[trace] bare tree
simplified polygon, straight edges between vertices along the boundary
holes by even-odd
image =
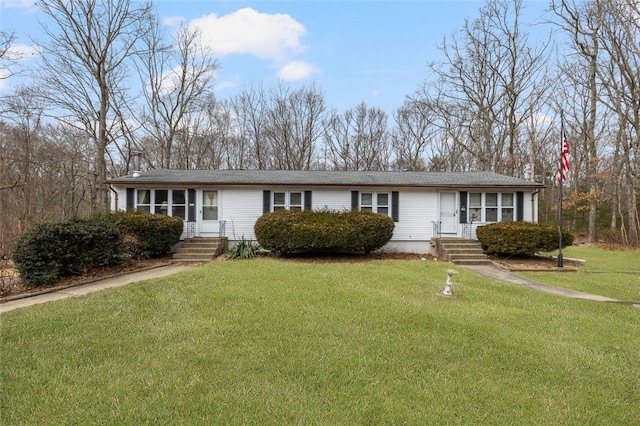
[[[527,33],[523,31],[520,19],[524,1],[489,0],[481,10],[479,18],[466,22],[459,36],[443,42],[441,49],[445,57],[444,62],[431,66],[439,80],[429,89],[437,91],[438,104],[443,105],[457,105],[455,112],[460,113],[459,122],[465,122],[468,134],[460,142],[465,150],[472,156],[478,169],[495,171],[513,175],[517,172],[516,157],[520,150],[521,128],[526,118],[523,113],[528,98],[536,82],[544,75],[546,44],[535,48],[530,47]],[[440,109],[445,114],[453,113]]]
[[[394,157],[394,167],[396,170],[419,171],[426,170],[427,164],[431,157],[431,153],[426,150],[433,144],[433,140],[437,132],[437,128],[433,123],[435,119],[432,108],[425,99],[417,101],[409,98],[407,98],[404,103],[394,114],[395,126],[392,133],[392,149]],[[425,159],[425,154],[429,156]]]
[[[317,142],[324,136],[324,127],[325,103],[323,94],[314,86],[292,89],[284,84],[280,84],[269,92],[269,106],[266,112],[267,124],[265,135],[273,155],[274,167],[281,170],[309,170],[312,163]]]
[[[588,159],[588,168],[586,175],[590,180],[588,184],[593,195],[590,205],[590,209],[588,238],[590,242],[594,241],[596,236],[596,225],[597,203],[595,195],[597,191],[596,170],[598,161],[595,132],[597,116],[598,94],[598,82],[597,78],[600,47],[598,35],[601,25],[600,12],[596,4],[586,4],[582,7],[577,6],[575,2],[571,0],[552,1],[551,8],[561,19],[560,25],[566,33],[570,34],[574,51],[580,55],[588,70],[586,78],[583,83],[588,90],[588,106],[584,116],[584,120],[580,120],[580,137]]]
[[[151,166],[157,168],[168,168],[176,166],[172,158],[178,132],[182,132],[183,137],[178,139],[178,143],[184,141],[185,129],[190,127],[186,121],[192,112],[198,108],[205,97],[212,96],[214,73],[218,66],[212,56],[203,49],[200,42],[200,33],[185,26],[178,30],[174,39],[174,46],[164,46],[165,35],[159,22],[153,20],[149,30],[142,38],[144,49],[140,54],[141,62],[139,68],[146,105],[143,110],[141,125],[146,133],[155,143],[156,161]],[[179,148],[184,152],[184,147]]]
[[[8,79],[13,73],[12,68],[16,63],[19,57],[11,50],[15,42],[16,38],[15,32],[11,32],[0,30],[0,80]]]
[[[229,108],[236,120],[238,137],[243,143],[247,145],[247,150],[251,153],[242,160],[242,168],[263,170],[272,168],[273,160],[266,136],[267,132],[267,95],[262,87],[250,87],[242,90],[238,95],[231,99]]]
[[[334,169],[360,171],[387,170],[389,161],[389,134],[387,130],[387,114],[377,107],[367,107],[365,103],[361,103],[354,108],[349,109],[342,114],[332,113],[326,124],[325,141],[330,161]]]
[[[150,4],[137,5],[130,0],[89,0],[83,1],[61,0],[42,0],[37,3],[53,25],[42,24],[49,41],[41,46],[42,57],[41,80],[46,91],[46,97],[53,107],[66,112],[65,122],[82,130],[94,141],[95,193],[94,206],[107,208],[109,197],[105,184],[107,170],[105,157],[110,140],[108,128],[113,117],[111,107],[114,91],[125,83],[128,76],[128,61],[136,51],[136,46],[142,35],[147,31],[152,9]]]

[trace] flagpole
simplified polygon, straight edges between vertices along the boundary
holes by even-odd
[[[564,138],[564,124],[563,111],[564,110],[560,109],[561,126],[560,141],[559,174],[559,198],[558,221],[559,247],[559,251],[557,259],[557,267],[561,268],[563,267],[562,240],[562,221],[563,213],[562,209],[563,199],[563,183],[564,179],[563,172],[564,174],[563,166],[562,162],[563,162]]]

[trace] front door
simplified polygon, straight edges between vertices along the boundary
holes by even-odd
[[[218,220],[219,210],[219,195],[217,190],[203,190],[201,200],[201,233],[206,234],[217,234],[219,231],[219,224]]]
[[[457,234],[458,227],[457,206],[457,192],[440,192],[440,208],[439,212],[440,232],[442,234]]]

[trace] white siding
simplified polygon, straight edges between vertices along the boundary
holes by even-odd
[[[392,239],[382,250],[422,253],[428,252],[430,240],[433,236],[434,222],[438,220],[439,203],[439,190],[432,188],[318,187],[291,186],[255,187],[234,186],[230,187],[210,187],[219,191],[219,220],[225,221],[225,234],[231,242],[242,238],[255,240],[254,229],[255,222],[263,213],[263,190],[312,191],[312,210],[350,211],[352,191],[367,192],[391,192],[397,190],[399,194],[399,219],[396,223]],[[532,197],[534,190],[524,191],[522,216],[525,221],[531,221],[537,214],[537,195]],[[117,201],[112,191],[112,209],[126,210],[126,187],[116,187]],[[463,225],[458,227],[458,236],[463,236]]]
[[[347,211],[351,210],[351,193],[352,189],[348,188],[338,189],[334,189],[312,188],[312,210],[320,210],[324,209],[332,211]]]
[[[250,240],[255,240],[254,229],[255,222],[262,214],[262,208],[263,204],[262,197],[263,193],[262,189],[234,188],[226,188],[221,191],[220,201],[221,205],[221,214],[219,218],[226,221],[225,229],[226,235],[231,241],[244,238]]]

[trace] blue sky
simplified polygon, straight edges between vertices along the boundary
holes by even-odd
[[[172,29],[179,23],[199,27],[210,44],[221,67],[216,78],[216,95],[220,98],[230,97],[244,87],[258,83],[267,88],[282,80],[294,85],[315,83],[324,93],[327,105],[340,111],[356,106],[360,102],[379,107],[390,113],[401,105],[406,95],[411,95],[428,76],[428,63],[440,60],[440,53],[436,47],[444,37],[458,31],[467,19],[473,19],[485,2],[480,0],[415,0],[409,1],[377,0],[291,0],[287,1],[195,0],[155,0],[161,20]],[[28,53],[31,44],[30,37],[39,37],[38,20],[43,18],[30,0],[0,0],[0,28],[17,33],[21,50]],[[530,0],[526,2],[524,21],[531,22],[538,20],[547,5],[546,1]],[[6,79],[0,89],[6,92],[16,80]],[[25,59],[23,66],[28,67],[34,61]],[[530,32],[542,33],[541,28],[535,27]]]

